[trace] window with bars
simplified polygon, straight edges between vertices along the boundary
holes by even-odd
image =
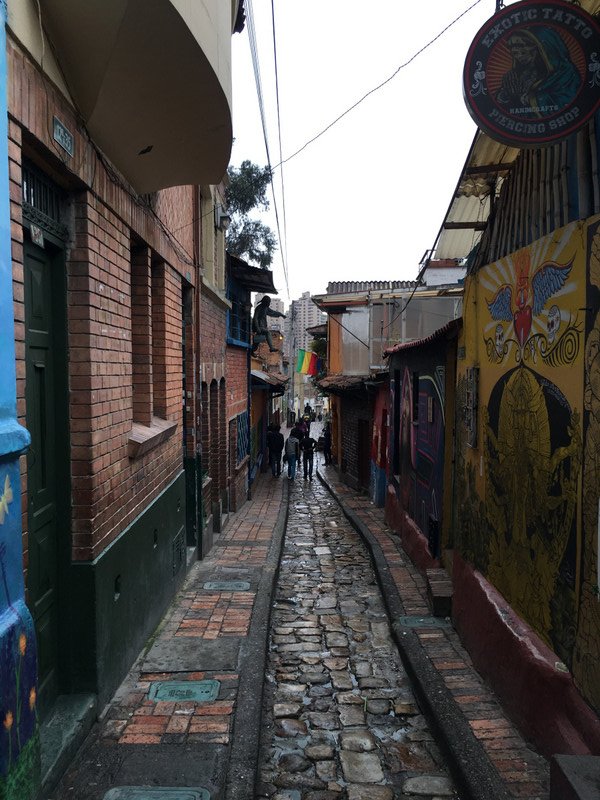
[[[240,464],[246,457],[249,451],[249,435],[248,412],[245,411],[237,415],[237,437],[236,460],[236,466]]]
[[[228,342],[243,345],[250,345],[250,316],[249,293],[245,287],[239,286],[231,282],[228,293],[228,297],[232,304],[231,309],[228,310],[227,321],[227,336]]]

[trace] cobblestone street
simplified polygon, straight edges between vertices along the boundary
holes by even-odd
[[[318,479],[307,481],[297,477],[290,485],[289,518],[272,619],[258,796],[282,800],[332,800],[342,797],[352,800],[386,800],[405,797],[435,798],[458,797],[435,742],[418,707],[391,635],[380,591],[364,544],[338,505]]]

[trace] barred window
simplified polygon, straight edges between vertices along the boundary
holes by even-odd
[[[236,465],[238,465],[245,459],[248,454],[249,438],[248,412],[246,411],[237,415],[237,438],[236,461]]]

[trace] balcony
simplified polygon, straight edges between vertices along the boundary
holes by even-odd
[[[175,185],[219,183],[226,171],[232,143],[231,94],[231,39],[240,0],[85,0],[41,0],[43,24],[73,99],[94,141],[138,192],[145,193]]]

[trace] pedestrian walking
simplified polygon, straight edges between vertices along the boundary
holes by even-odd
[[[273,477],[279,477],[281,474],[281,461],[284,444],[284,437],[280,430],[280,426],[274,425],[270,425],[267,434],[267,444],[269,455],[269,462]]]
[[[293,429],[285,444],[285,454],[287,462],[288,473],[288,477],[290,480],[294,480],[296,473],[296,468],[299,457],[299,439],[294,435],[295,431]]]
[[[304,480],[308,479],[312,481],[313,466],[314,460],[314,454],[317,443],[314,438],[313,438],[308,435],[302,439],[300,443],[300,448],[303,458],[303,462]]]
[[[331,430],[330,423],[326,423],[323,430],[323,446],[324,464],[327,465],[331,464]]]

